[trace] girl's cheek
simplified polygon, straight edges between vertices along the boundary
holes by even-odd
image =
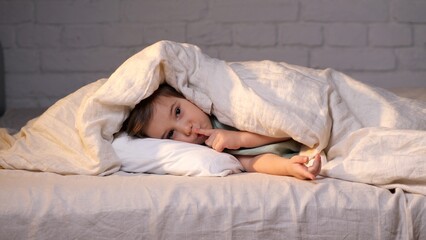
[[[174,141],[175,140],[185,142],[187,142],[186,138],[184,137],[185,136],[179,133],[176,133]]]

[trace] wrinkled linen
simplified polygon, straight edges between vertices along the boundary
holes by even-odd
[[[389,187],[400,187],[407,191],[426,194],[425,160],[426,156],[426,103],[398,97],[390,92],[368,86],[332,69],[318,70],[273,61],[227,62],[205,56],[195,45],[161,41],[144,49],[127,60],[108,79],[91,84],[60,101],[14,136],[14,145],[9,144],[11,137],[4,133],[3,141],[0,162],[2,167],[12,169],[23,169],[82,174],[109,174],[118,170],[120,163],[111,146],[114,133],[118,131],[129,110],[137,103],[151,94],[161,83],[166,82],[180,91],[206,113],[213,114],[223,123],[244,130],[277,137],[287,134],[315,152],[325,151],[328,161],[323,167],[321,175]]]
[[[105,239],[204,239],[208,240],[225,239],[337,239],[426,239],[426,197],[418,194],[405,193],[399,188],[393,193],[385,189],[363,184],[327,178],[310,181],[304,181],[294,178],[252,173],[234,174],[224,178],[210,177],[185,177],[169,175],[139,174],[128,174],[120,172],[105,177],[73,175],[65,176],[44,172],[37,173],[25,171],[7,170],[0,170],[0,189],[7,194],[0,194],[0,235],[8,239],[58,239]]]

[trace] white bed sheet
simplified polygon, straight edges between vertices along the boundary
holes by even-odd
[[[70,175],[66,176],[50,173],[38,173],[16,170],[0,170],[0,235],[6,239],[109,239],[426,239],[426,198],[421,195],[405,193],[398,189],[393,193],[385,189],[361,183],[353,183],[335,179],[320,179],[312,182],[298,180],[294,178],[252,173],[237,174],[222,178],[214,177],[184,177],[165,175],[131,174],[120,172],[107,177]]]

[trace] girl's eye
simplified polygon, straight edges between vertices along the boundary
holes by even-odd
[[[166,137],[168,139],[172,139],[174,134],[174,130],[170,130],[172,131],[169,131]]]
[[[180,106],[179,108],[178,106],[175,110],[176,117],[177,116],[179,116],[181,112]]]

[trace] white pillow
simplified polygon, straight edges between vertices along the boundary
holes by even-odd
[[[166,174],[190,176],[225,176],[233,173],[237,173],[241,172],[243,168],[239,161],[233,156],[229,154],[216,151],[208,147],[200,145],[170,140],[146,138],[131,138],[126,134],[122,134],[113,140],[112,145],[116,153],[122,162],[121,170],[128,172],[140,172],[160,174]]]

